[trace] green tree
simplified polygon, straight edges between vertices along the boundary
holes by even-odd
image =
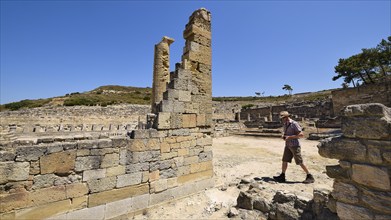
[[[290,96],[293,90],[291,86],[287,84],[286,83],[282,89],[285,90],[287,90],[289,93]]]
[[[362,81],[362,84],[376,83],[391,74],[391,36],[386,40],[382,40],[375,48],[363,49],[361,53],[357,54],[345,59],[339,59],[338,64],[335,68],[335,73],[338,74],[331,79],[334,81],[340,78],[343,78],[345,84],[349,84],[352,83],[354,87],[358,86]]]

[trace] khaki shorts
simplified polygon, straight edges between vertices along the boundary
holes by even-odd
[[[295,163],[298,165],[302,164],[303,162],[303,160],[301,154],[301,148],[300,146],[296,146],[290,147],[286,146],[284,150],[284,152],[282,160],[283,162],[287,162],[291,163],[293,158],[295,159]]]

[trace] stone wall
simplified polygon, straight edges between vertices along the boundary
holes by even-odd
[[[330,118],[334,116],[333,110],[333,106],[331,100],[329,101],[322,101],[304,102],[288,104],[280,105],[274,105],[263,107],[257,108],[243,109],[240,113],[240,118],[248,127],[252,127],[267,126],[264,122],[279,122],[279,115],[281,111],[287,111],[292,114],[292,116],[295,120],[310,119],[326,119]]]
[[[44,132],[44,136],[34,131],[28,137],[0,141],[0,219],[7,219],[124,219],[151,206],[209,188],[213,187],[212,120],[211,79],[211,52],[210,13],[205,9],[199,9],[192,14],[186,27],[184,34],[186,41],[182,64],[176,65],[176,70],[170,76],[170,80],[165,91],[153,88],[153,93],[163,92],[161,95],[153,94],[154,97],[163,97],[161,101],[155,104],[154,114],[147,114],[147,130],[139,126],[139,130],[120,132],[114,136],[107,135],[104,129],[96,130],[81,129],[68,132]],[[103,121],[98,118],[92,122],[99,123]],[[165,68],[170,65],[166,64],[157,68]],[[69,117],[71,122],[76,118]],[[43,111],[37,113],[44,115]]]
[[[390,182],[391,178],[391,109],[381,104],[363,104],[361,105],[351,105],[344,108],[342,116],[342,136],[326,140],[318,145],[320,155],[329,158],[339,159],[339,165],[331,166],[326,166],[327,175],[335,179],[331,195],[336,202],[336,211],[340,219],[391,219],[391,186]]]
[[[146,124],[146,114],[150,112],[151,110],[149,106],[141,105],[134,105],[126,104],[124,105],[117,105],[104,107],[98,106],[55,107],[42,107],[30,109],[24,109],[17,111],[8,111],[0,112],[0,116],[1,120],[0,125],[0,131],[6,133],[29,133],[33,132],[37,133],[50,132],[90,131],[117,131],[132,130],[138,127],[139,124]]]
[[[364,85],[357,88],[352,88],[346,89],[336,90],[332,92],[332,98],[334,111],[336,115],[341,115],[344,106],[357,104],[372,103],[381,103],[386,106],[391,107],[391,80],[387,80],[382,83]]]
[[[173,131],[159,131],[152,129],[146,130],[136,130],[132,132],[131,137],[97,138],[86,136],[70,136],[61,139],[56,137],[12,142],[1,146],[0,157],[0,197],[1,201],[0,212],[0,219],[40,219],[58,215],[55,219],[83,219],[87,218],[102,219],[108,219],[140,210],[167,200],[187,195],[204,189],[213,186],[212,150],[211,150],[212,138],[196,132],[182,132],[179,136]]]

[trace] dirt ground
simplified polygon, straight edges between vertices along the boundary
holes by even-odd
[[[318,153],[317,144],[320,142],[301,139],[302,151],[304,162],[315,178],[315,183],[311,184],[305,184],[301,183],[305,178],[305,173],[301,168],[293,163],[289,164],[286,175],[287,183],[276,183],[270,179],[281,172],[281,159],[283,151],[284,143],[283,139],[273,138],[266,138],[235,136],[216,138],[213,141],[214,166],[215,180],[215,187],[193,195],[157,206],[151,208],[142,214],[133,217],[133,219],[228,219],[227,214],[231,207],[235,206],[240,190],[238,186],[241,181],[255,181],[262,184],[263,195],[271,200],[276,191],[281,190],[289,191],[312,199],[313,187],[322,187],[331,188],[333,180],[325,174],[325,166],[338,164],[337,160],[329,159],[321,157]]]

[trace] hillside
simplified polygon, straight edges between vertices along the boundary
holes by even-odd
[[[0,111],[11,110],[17,110],[23,108],[32,108],[44,106],[93,106],[98,105],[103,106],[119,104],[136,104],[149,105],[150,103],[152,93],[152,89],[147,87],[148,88],[131,87],[115,85],[105,85],[107,86],[102,86],[90,91],[81,93],[77,92],[68,94],[62,96],[44,99],[30,100],[26,100],[0,105]],[[332,90],[326,90],[317,92],[296,94],[289,96],[290,95],[261,97],[252,96],[244,97],[213,97],[213,101],[226,102],[234,102],[243,105],[254,105],[262,103],[276,103],[295,102],[308,101],[323,100],[329,98]]]
[[[118,104],[150,104],[150,101],[152,92],[152,88],[144,88],[132,87],[113,85],[105,85],[107,86],[102,86],[90,91],[82,93],[77,92],[68,94],[62,96],[44,99],[32,100],[23,100],[18,102],[14,102],[2,105],[0,105],[0,111],[9,110],[17,110],[23,108],[32,108],[44,106],[80,106],[78,105],[91,106],[97,105],[104,106]]]

